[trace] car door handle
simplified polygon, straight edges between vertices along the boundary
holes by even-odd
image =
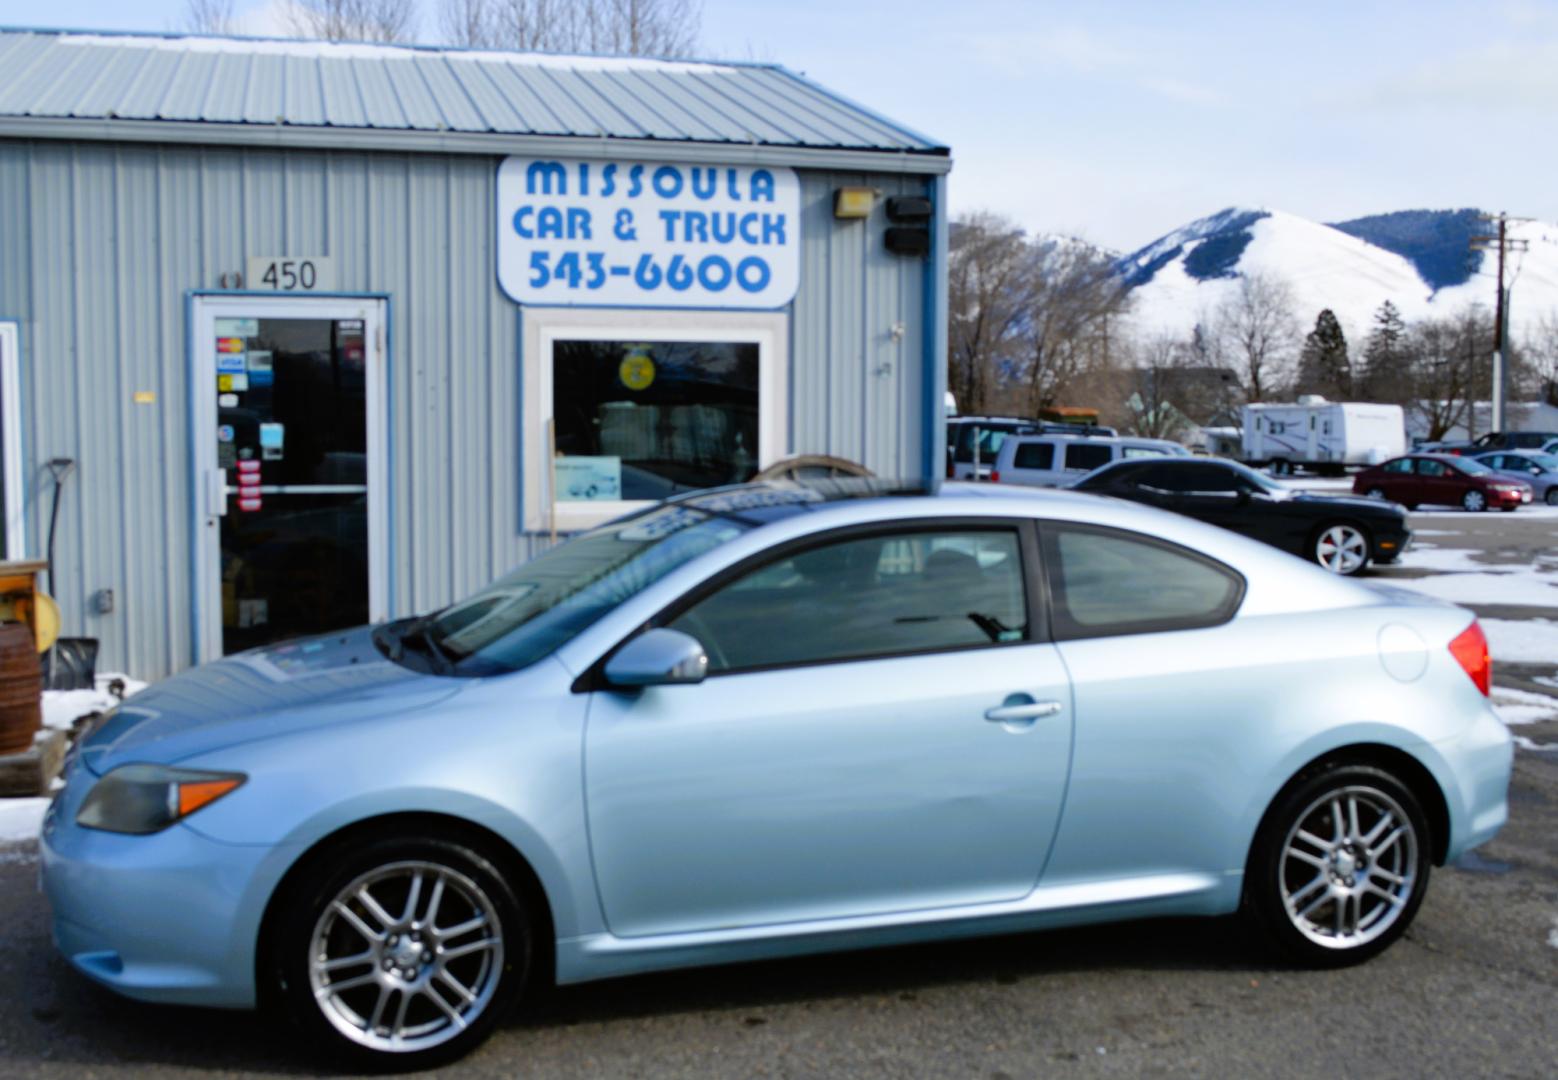
[[[1061,702],[1052,700],[1026,703],[1005,704],[987,709],[984,714],[986,721],[1004,723],[1031,721],[1056,714],[1062,710]]]

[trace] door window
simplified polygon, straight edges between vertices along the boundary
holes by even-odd
[[[1026,641],[1029,621],[1018,531],[1014,529],[953,529],[852,537],[810,547],[750,571],[699,601],[668,623],[704,643],[713,673],[1005,644]]]
[[[208,393],[216,405],[215,464],[225,475],[219,533],[221,652],[230,653],[280,640],[364,624],[370,620],[368,441],[368,389],[370,354],[367,320],[359,317],[215,317],[214,322],[215,377]]]
[[[1402,458],[1387,463],[1384,467],[1384,471],[1395,474],[1410,474],[1413,470],[1413,460],[1409,458]]]
[[[1016,448],[1014,456],[1014,468],[1024,469],[1047,470],[1053,468],[1054,446],[1048,443],[1023,443]]]
[[[1244,580],[1236,572],[1199,554],[1146,536],[1083,526],[1059,525],[1045,527],[1045,554],[1051,592],[1053,629],[1058,640],[1205,627],[1220,624],[1233,616],[1243,598]]]
[[[1112,459],[1110,446],[1093,443],[1079,443],[1066,446],[1065,460],[1067,469],[1088,471],[1109,463]]]
[[[1444,463],[1429,459],[1416,459],[1416,471],[1418,475],[1430,477],[1438,477],[1446,475],[1448,470]]]

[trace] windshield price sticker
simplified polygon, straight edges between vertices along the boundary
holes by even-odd
[[[791,169],[663,164],[626,161],[570,161],[509,157],[498,170],[498,268],[500,287],[516,302],[555,305],[720,308],[778,308],[794,298],[798,281],[800,232],[798,180]]]

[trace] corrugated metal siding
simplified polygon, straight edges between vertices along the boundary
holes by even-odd
[[[190,662],[190,537],[194,510],[190,485],[185,297],[256,254],[325,254],[334,257],[339,289],[390,296],[391,599],[397,613],[428,609],[468,592],[538,551],[546,539],[521,534],[519,309],[496,288],[494,211],[496,159],[468,156],[298,152],[0,140],[0,317],[21,320],[29,552],[42,553],[49,491],[44,462],[59,455],[74,458],[80,470],[68,481],[58,540],[59,591],[68,633],[102,639],[102,667],[158,677]],[[881,475],[918,475],[923,437],[923,262],[890,256],[881,248],[881,221],[834,222],[831,192],[842,184],[872,184],[888,194],[925,192],[924,178],[803,172],[802,278],[791,312],[791,444],[796,452],[829,453],[863,461]],[[103,587],[116,591],[112,615],[88,613],[89,597]],[[137,389],[156,392],[156,406],[132,405]]]
[[[388,130],[450,131],[522,135],[541,134],[943,153],[945,148],[774,65],[681,63],[646,60],[464,52],[459,50],[197,37],[0,30],[0,69],[7,73],[0,95],[0,116],[193,121],[245,125],[289,125]]]

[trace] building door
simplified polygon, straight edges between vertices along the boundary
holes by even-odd
[[[369,299],[222,297],[197,297],[192,317],[196,479],[197,661],[274,642],[354,626],[387,618],[385,498],[383,301]]]

